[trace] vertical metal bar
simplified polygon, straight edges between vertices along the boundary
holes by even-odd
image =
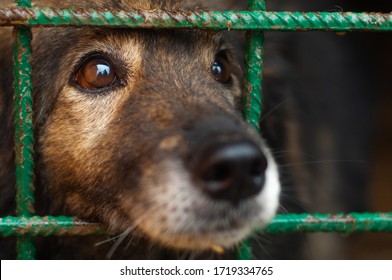
[[[264,36],[262,31],[247,31],[246,35],[247,39],[246,56],[246,67],[245,80],[244,97],[243,118],[258,131],[260,130],[259,123],[261,114],[262,98],[261,100],[262,80],[262,66],[263,52]],[[237,251],[237,258],[245,260],[252,259],[252,245],[250,240],[246,240]],[[266,10],[266,0],[249,0],[248,5],[248,10]]]
[[[31,73],[32,69],[31,62],[32,49],[31,45],[32,35],[30,27],[19,26],[14,28],[14,97],[15,143],[16,192],[16,209],[17,215],[31,217],[34,213],[34,196],[33,173],[34,166],[33,157],[33,113],[32,90],[32,84]],[[18,259],[33,259],[35,256],[35,247],[31,239],[27,237],[19,237],[17,241],[17,247]],[[30,1],[26,0],[18,0],[18,6],[23,7],[31,7]]]
[[[244,99],[243,118],[257,130],[259,130],[259,122],[261,114],[261,110],[262,102],[261,98],[262,80],[262,69],[263,47],[264,39],[263,32],[259,31],[248,31],[246,34],[247,39],[246,60],[245,86],[244,91]],[[248,3],[248,10],[265,10],[265,0],[250,0]]]

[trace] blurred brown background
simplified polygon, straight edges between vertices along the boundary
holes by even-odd
[[[375,130],[371,154],[371,158],[370,185],[368,189],[369,205],[371,211],[377,211],[388,212],[392,211],[392,32],[375,33],[371,32],[355,32],[353,33],[347,33],[342,35],[351,38],[356,46],[354,51],[359,52],[364,59],[364,63],[363,67],[367,67],[368,78],[372,80],[375,89],[368,93],[373,95],[375,107]],[[359,233],[349,237],[341,236],[349,241],[350,247],[347,256],[342,256],[342,258],[356,259],[392,259],[392,233]],[[301,7],[307,7],[307,11],[317,11],[321,10],[330,11],[378,12],[388,13],[392,12],[392,1],[383,1],[379,0],[367,1],[352,0],[340,1],[313,1],[277,0],[278,3],[290,5],[296,5],[293,3],[300,3]],[[296,10],[295,6],[292,10]]]
[[[349,42],[353,56],[361,60],[361,66],[365,72],[370,88],[366,93],[369,101],[368,108],[373,116],[371,144],[371,155],[368,164],[370,169],[369,180],[369,185],[366,190],[367,194],[369,212],[392,212],[392,206],[392,32],[348,32],[335,34],[337,39],[344,37],[342,41]],[[267,2],[267,10],[282,11],[314,11],[345,12],[349,11],[356,12],[373,12],[388,13],[392,12],[392,1],[382,0],[375,0],[369,1],[361,0],[271,0]],[[337,238],[349,245],[347,253],[338,255],[338,258],[346,259],[392,259],[392,233],[357,233],[350,236],[339,235]],[[247,1],[243,0],[232,0],[232,9],[245,9]],[[307,256],[312,259],[312,251]],[[324,246],[331,246],[326,242]],[[322,236],[327,238],[328,234]]]

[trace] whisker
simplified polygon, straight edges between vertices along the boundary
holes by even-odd
[[[192,252],[189,253],[188,260],[195,260],[197,256],[197,252],[190,251]]]
[[[280,200],[281,201],[280,206],[279,204],[280,209],[284,211],[283,213],[291,213],[300,211],[307,212],[311,212],[311,210],[306,208],[303,202],[297,197],[296,193],[293,193],[293,189],[295,191],[296,187],[292,187],[292,189],[289,189],[289,186],[285,185],[282,189]],[[284,202],[284,204],[281,203]]]
[[[135,236],[137,235],[131,235],[131,237],[127,243],[125,247],[125,251],[127,251],[131,245],[135,240]]]
[[[282,164],[278,166],[281,167],[287,167],[299,165],[303,165],[318,164],[322,164],[329,163],[327,164],[336,163],[351,163],[366,164],[367,162],[368,161],[358,160],[322,160],[318,161],[315,161],[301,162],[286,164]]]
[[[134,225],[133,225],[129,227],[120,235],[119,235],[117,240],[114,245],[110,248],[109,252],[106,254],[106,258],[108,259],[112,259],[111,258],[119,246],[129,234],[135,227]]]
[[[184,260],[189,259],[190,255],[189,252],[185,251],[184,251],[180,253],[179,258],[180,260]]]
[[[284,155],[289,154],[293,155],[294,154],[301,155],[310,159],[316,159],[316,156],[312,155],[313,154],[305,153],[300,151],[288,150],[275,150],[277,151],[271,150],[271,154],[275,157],[278,155]]]
[[[98,242],[93,245],[97,246],[100,246],[104,244],[112,241],[118,238],[122,235],[125,234],[123,233],[125,232],[121,233],[118,235],[114,236],[102,241]]]
[[[277,110],[289,100],[291,98],[287,98],[281,102],[274,107],[262,116],[259,122],[261,123],[264,120]]]
[[[146,214],[139,216],[138,219],[134,221],[132,225],[128,227],[125,231],[116,237],[117,238],[118,238],[114,245],[112,246],[106,255],[106,258],[109,259],[113,256],[114,253],[117,249],[121,243],[122,243],[132,230],[134,230],[137,226],[146,216]]]
[[[257,247],[261,249],[264,255],[271,259],[273,258],[273,257],[264,244],[264,243],[268,242],[268,240],[267,236],[260,234],[256,234],[252,237],[252,241],[257,244]],[[253,259],[256,259],[257,257],[252,250],[252,255]],[[252,246],[252,248],[256,247],[256,246]]]
[[[286,207],[282,205],[279,205],[279,209],[283,211],[281,212],[279,210],[279,213],[282,213],[288,214],[291,212],[289,211],[288,211]]]

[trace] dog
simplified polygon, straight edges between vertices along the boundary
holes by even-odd
[[[226,257],[233,258],[234,249],[258,227],[267,225],[275,215],[279,205],[280,185],[278,167],[267,146],[257,133],[241,119],[243,76],[243,61],[231,34],[201,30],[148,30],[68,27],[64,28],[34,28],[32,68],[34,109],[36,209],[38,215],[71,215],[88,221],[101,223],[108,228],[108,236],[37,238],[38,258],[102,259],[107,258],[176,258],[182,255],[207,258]],[[2,41],[0,86],[1,124],[0,140],[1,162],[0,184],[1,196],[1,216],[14,215],[13,165],[12,74],[11,29],[1,28]],[[183,1],[66,1],[47,1],[34,2],[40,7],[122,10],[134,8],[145,9],[195,9],[194,4]],[[7,239],[3,239],[1,246],[15,246]]]
[[[240,118],[244,64],[244,39],[233,31],[120,29],[67,27],[63,28],[33,28],[33,95],[34,99],[36,211],[38,215],[69,215],[105,225],[108,230],[107,235],[82,237],[36,237],[37,257],[43,259],[113,259],[234,258],[237,245],[248,236],[252,236],[252,256],[263,259],[342,258],[345,245],[340,236],[329,234],[323,236],[295,234],[277,236],[255,235],[254,228],[267,225],[276,213],[361,211],[367,208],[364,202],[367,178],[366,166],[369,156],[370,107],[367,92],[373,92],[359,62],[364,63],[364,58],[356,60],[350,39],[332,34],[265,33],[265,51],[263,71],[263,115],[260,121],[263,139]],[[0,59],[0,216],[15,215],[15,207],[12,102],[12,38],[10,29],[0,28],[2,41]],[[114,11],[132,8],[147,9],[246,9],[246,1],[203,1],[201,6],[190,1],[86,1],[78,2],[34,1],[39,7],[108,9]],[[269,10],[305,10],[310,5],[308,1],[289,4],[273,2],[267,4]],[[15,241],[11,238],[1,238],[1,258],[15,258]],[[310,8],[324,10],[331,7],[314,3]],[[2,0],[2,7],[10,2]]]

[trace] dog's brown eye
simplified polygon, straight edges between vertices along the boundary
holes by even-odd
[[[106,60],[97,56],[86,61],[80,68],[76,74],[75,81],[81,86],[86,89],[91,90],[95,90],[104,88],[113,85],[116,81],[117,77],[113,66]]]
[[[226,84],[231,82],[231,66],[225,54],[222,54],[218,53],[215,60],[212,65],[211,68],[211,73],[214,79],[219,82],[224,83]]]

